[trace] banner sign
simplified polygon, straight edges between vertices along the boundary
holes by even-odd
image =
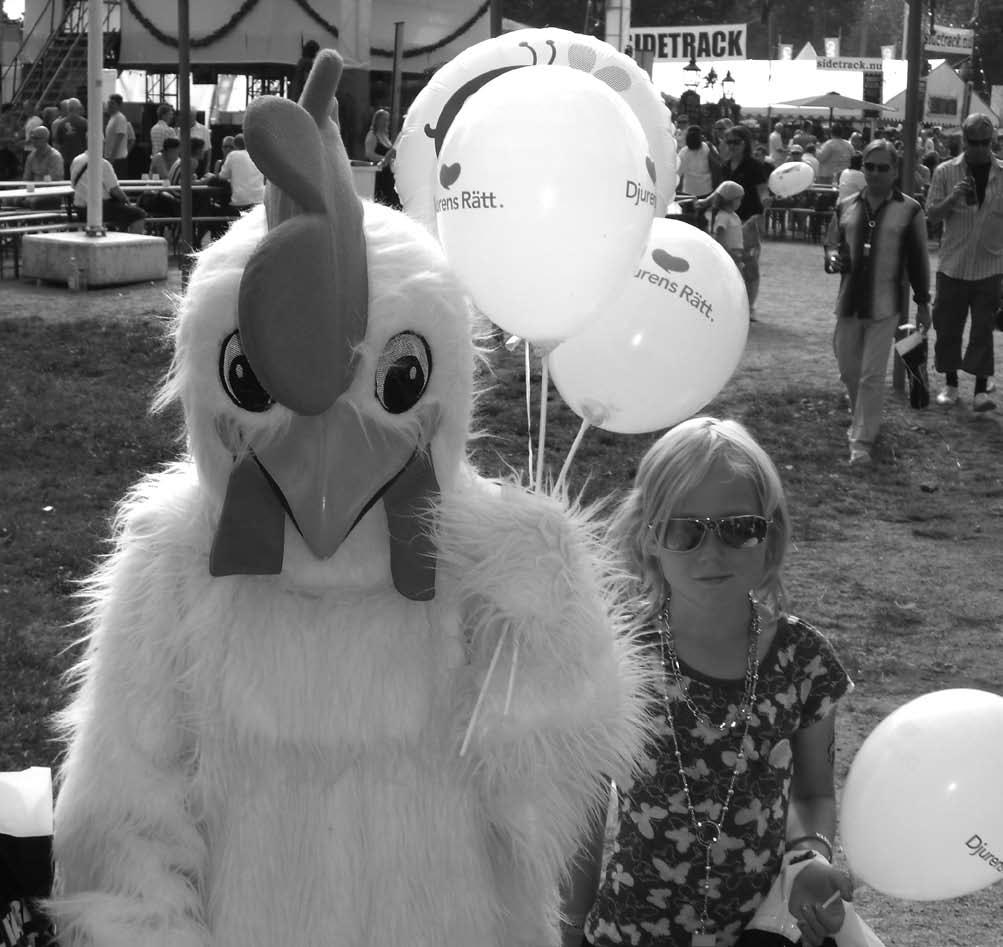
[[[691,58],[717,61],[747,59],[746,30],[746,23],[745,24],[711,25],[668,27],[630,28],[631,44],[635,51],[652,52],[655,62],[688,62]]]
[[[974,45],[974,30],[965,28],[957,28],[935,25],[933,32],[924,37],[924,51],[952,55],[972,55]]]
[[[883,60],[879,58],[847,57],[816,57],[816,69],[844,71],[858,71],[862,72],[875,71],[881,71],[883,66]]]
[[[874,71],[868,70],[863,73],[863,100],[880,105],[883,100],[883,74],[881,70]],[[879,117],[881,109],[866,109],[863,114],[864,118],[875,118]]]

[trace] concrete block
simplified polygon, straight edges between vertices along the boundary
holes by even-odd
[[[92,237],[81,231],[27,234],[22,241],[21,275],[27,278],[70,284],[76,269],[77,279],[84,278],[86,287],[99,287],[166,279],[168,270],[168,243],[160,237],[110,231],[101,237]]]

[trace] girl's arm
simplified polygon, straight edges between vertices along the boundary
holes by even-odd
[[[790,841],[819,833],[831,842],[836,830],[836,812],[834,766],[835,740],[835,712],[817,723],[798,731],[792,739],[793,763],[793,775],[787,836]],[[814,838],[796,843],[795,848],[813,847],[831,861],[833,852],[820,840]]]
[[[830,864],[821,862],[804,870],[793,887],[788,907],[799,923],[804,947],[818,947],[840,929],[845,917],[840,901],[826,909],[821,906],[837,891],[845,901],[852,897],[852,886],[846,874],[831,865],[836,824],[836,808],[834,778],[835,711],[822,720],[797,732],[792,741],[794,766],[787,834],[789,849],[813,849],[825,857]]]
[[[562,924],[562,947],[578,947],[582,944],[584,920],[593,906],[600,881],[602,857],[605,839],[606,819],[608,800],[590,824],[589,834],[579,852],[571,862],[567,884],[562,890],[562,908],[565,920]]]
[[[366,134],[364,141],[365,159],[374,163],[378,163],[382,161],[382,156],[378,154],[375,150],[378,140],[374,132],[370,131]]]

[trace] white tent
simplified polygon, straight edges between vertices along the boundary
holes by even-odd
[[[815,60],[792,60],[749,60],[714,63],[707,61],[699,62],[704,81],[713,66],[719,82],[729,71],[735,81],[734,98],[745,114],[766,113],[770,107],[774,113],[828,117],[828,108],[815,111],[784,108],[776,103],[834,91],[856,98],[863,98],[863,72],[818,69]],[[675,98],[684,90],[686,74],[683,70],[684,63],[656,63],[653,68],[653,81],[659,90]],[[905,90],[908,63],[904,60],[883,60],[883,99]],[[704,101],[716,101],[721,94],[720,85],[708,89],[702,81],[698,91]]]
[[[962,112],[965,94],[965,83],[947,62],[943,62],[931,70],[927,78],[925,103],[921,119],[926,122],[946,127],[959,127],[963,118]],[[972,90],[968,112],[982,112],[988,115],[999,128],[1001,119],[978,94]],[[905,101],[905,93],[901,92],[885,103],[895,109],[885,114],[889,118],[900,120],[904,117]]]
[[[290,66],[298,60],[303,42],[311,39],[342,54],[349,68],[390,70],[392,63],[396,22],[403,22],[405,71],[419,73],[450,60],[462,50],[489,36],[489,4],[483,0],[272,0],[250,4],[236,0],[198,0],[190,3],[191,63],[237,72],[243,67]],[[157,71],[157,67],[177,65],[177,5],[163,0],[124,0],[121,7],[121,67]]]

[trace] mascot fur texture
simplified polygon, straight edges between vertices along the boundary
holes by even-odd
[[[297,310],[270,311],[297,273],[297,240],[309,262],[318,242],[346,264],[355,238],[317,236],[345,198],[337,183],[316,197],[270,168],[270,199],[202,254],[177,317],[175,362],[159,400],[182,402],[187,428],[189,458],[142,480],[120,507],[112,552],[88,585],[88,641],[75,698],[62,719],[69,745],[60,776],[54,839],[59,885],[52,905],[64,947],[267,947],[288,943],[342,947],[536,947],[559,944],[559,882],[591,819],[600,819],[605,780],[628,772],[645,736],[645,672],[634,645],[615,617],[620,587],[584,518],[558,499],[478,478],[467,463],[474,355],[469,304],[432,237],[400,213],[366,202],[363,213],[367,312],[357,313],[359,287],[289,286]],[[328,292],[337,294],[353,332],[337,391],[311,380],[310,326],[328,340]],[[424,340],[428,381],[413,406],[388,412],[380,393],[404,332]],[[323,142],[328,179],[348,172],[328,110],[341,61],[324,52],[311,74],[314,118]],[[251,365],[289,393],[248,411],[225,385],[234,332],[257,338],[229,377],[241,386]],[[270,129],[267,102],[247,129],[263,164],[260,128]],[[345,425],[358,427],[351,453],[337,453]],[[346,470],[347,491],[365,494],[354,507],[336,484]],[[257,537],[272,550],[262,558],[244,547]],[[428,576],[430,548],[435,594],[419,587]],[[293,338],[270,337],[269,317]],[[403,501],[401,482],[420,484]]]

